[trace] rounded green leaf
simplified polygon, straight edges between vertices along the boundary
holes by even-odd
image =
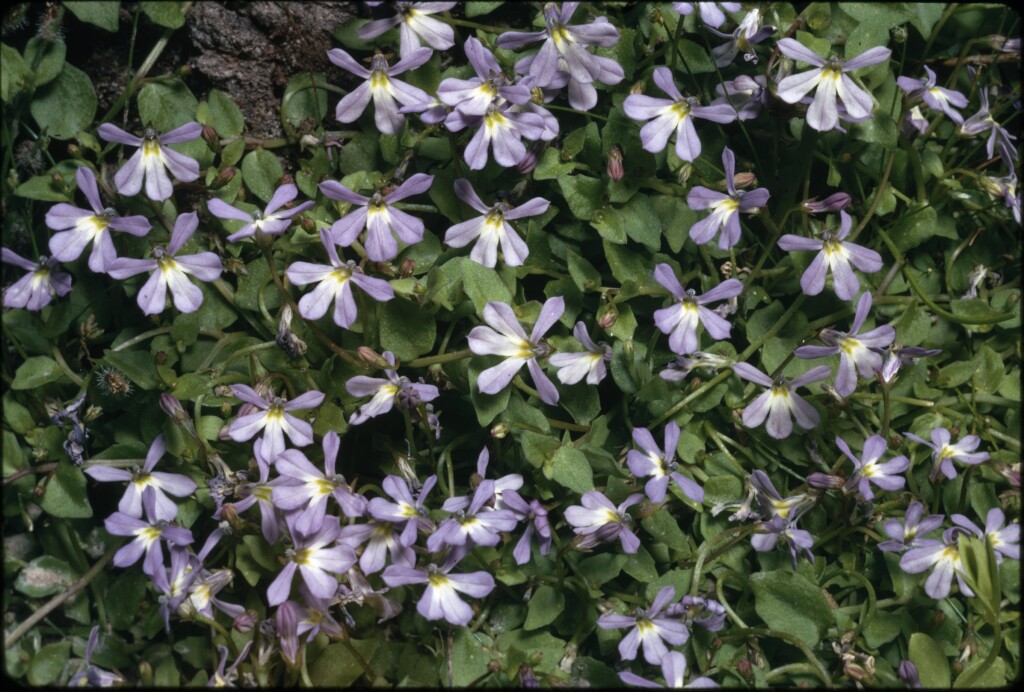
[[[84,71],[66,63],[57,78],[38,91],[30,106],[30,112],[42,132],[56,139],[65,140],[73,138],[79,131],[91,126],[96,115],[97,99],[92,83]]]
[[[244,157],[241,167],[244,183],[251,192],[265,202],[269,202],[276,188],[277,181],[283,176],[284,172],[280,162],[276,156],[270,152],[262,149],[256,149]]]
[[[195,119],[198,105],[198,101],[185,84],[176,78],[170,81],[152,82],[146,85],[138,94],[138,105],[140,117],[144,124],[152,126],[162,133],[171,130]]]

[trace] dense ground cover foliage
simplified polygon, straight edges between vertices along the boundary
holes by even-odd
[[[57,2],[18,5],[3,18],[3,416],[5,673],[28,684],[291,685],[999,686],[1019,676],[1020,340],[1019,16],[1002,5],[815,3],[362,3],[334,33],[329,72],[300,72],[281,85],[281,138],[252,136],[246,115],[224,91],[191,87],[188,67],[155,68],[194,8],[188,3]],[[65,26],[130,45],[121,90],[100,113],[95,85],[66,49]]]

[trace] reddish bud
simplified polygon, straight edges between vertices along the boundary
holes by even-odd
[[[624,158],[623,151],[620,145],[615,144],[608,150],[607,167],[607,172],[611,180],[618,182],[624,177]]]

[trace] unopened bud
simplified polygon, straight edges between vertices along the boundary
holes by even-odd
[[[63,175],[59,171],[55,171],[51,176],[51,181],[56,185],[61,186],[65,186],[65,181]]]
[[[384,358],[369,347],[365,346],[360,346],[357,350],[357,354],[360,359],[368,365],[376,368],[387,369],[392,369],[392,367]]]
[[[623,151],[620,145],[615,144],[608,150],[607,161],[607,173],[611,180],[618,182],[624,177],[624,168]]]
[[[849,206],[852,198],[847,193],[837,192],[820,201],[815,198],[803,201],[800,208],[806,213],[828,213],[842,210]]]
[[[498,439],[502,439],[506,437],[509,432],[509,427],[507,423],[502,422],[492,427],[490,433],[493,438]]]
[[[664,24],[665,20],[661,10],[655,9],[650,13],[649,18],[650,22],[656,24]]]
[[[69,143],[67,147],[67,152],[71,158],[77,158],[81,152],[80,148],[77,144],[73,143]]]
[[[191,419],[189,415],[184,409],[179,399],[166,392],[159,395],[159,404],[162,410],[177,424],[182,424]]]
[[[402,278],[407,278],[413,275],[416,265],[415,259],[411,258],[407,258],[400,264],[399,273]]]
[[[853,680],[857,682],[862,682],[868,680],[871,676],[859,664],[851,662],[844,665],[844,673]]]
[[[677,175],[678,182],[682,185],[686,185],[692,176],[693,170],[693,165],[689,162],[684,162]]]
[[[843,487],[844,483],[844,479],[840,477],[824,473],[817,472],[810,474],[807,478],[807,482],[810,487],[826,490],[831,489],[838,489]]]
[[[915,664],[909,660],[904,659],[898,665],[897,671],[899,678],[906,684],[908,688],[915,689],[921,689],[922,685],[919,678],[919,674]]]
[[[314,219],[308,216],[300,216],[300,224],[304,231],[311,233],[315,232],[317,229],[316,223]]]
[[[212,125],[204,124],[201,131],[201,135],[204,140],[214,151],[220,151],[220,140],[217,131]]]
[[[275,184],[275,187],[279,187],[285,185],[294,185],[294,179],[291,174],[285,173],[278,180]]]
[[[524,663],[519,666],[518,673],[519,683],[521,687],[528,688],[535,688],[539,687],[539,683],[530,666]]]
[[[226,442],[233,440],[230,435],[230,425],[223,425],[219,430],[217,436],[219,441]]]
[[[242,521],[237,511],[237,509],[233,503],[226,503],[222,505],[220,512],[222,520],[228,523],[229,526],[235,531],[240,533],[243,527]]]
[[[734,186],[739,189],[743,189],[753,187],[757,182],[756,175],[752,172],[739,172],[734,175]]]
[[[211,183],[211,189],[219,189],[231,181],[234,177],[236,172],[233,167],[227,167],[219,171],[217,175]]]
[[[259,621],[259,614],[252,610],[248,610],[234,618],[233,624],[233,628],[237,631],[244,634],[253,630]]]
[[[138,667],[140,682],[146,686],[152,686],[154,683],[154,673],[151,664],[147,661],[143,661],[139,663]]]
[[[597,322],[600,328],[606,331],[612,327],[616,322],[619,315],[618,309],[615,303],[607,303],[600,307],[597,314]]]
[[[549,143],[542,141],[538,141],[533,144],[526,152],[522,159],[517,163],[516,168],[517,172],[521,174],[527,174],[533,171],[536,166],[540,156],[547,147]]]
[[[936,628],[941,627],[944,622],[946,618],[945,613],[941,610],[936,610],[933,620],[934,627]]]
[[[749,659],[743,658],[736,662],[736,670],[745,680],[753,680],[753,671]]]
[[[644,92],[646,87],[646,83],[644,80],[640,80],[630,87],[629,92],[630,95],[642,95]]]
[[[902,25],[899,25],[892,28],[890,31],[894,43],[901,44],[907,40],[908,35],[906,27]]]

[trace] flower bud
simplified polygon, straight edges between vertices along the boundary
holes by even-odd
[[[521,174],[527,174],[533,171],[536,166],[541,153],[547,148],[548,143],[543,141],[538,141],[531,146],[523,157],[516,165],[516,170]]]
[[[65,186],[65,181],[63,175],[59,171],[55,171],[51,176],[51,181],[56,185],[61,186]]]
[[[745,658],[743,658],[736,662],[736,670],[746,680],[752,681],[754,677],[752,667],[749,660]]]
[[[807,482],[810,487],[826,490],[831,489],[839,489],[843,487],[844,483],[844,479],[840,477],[818,472],[810,474],[807,478]]]
[[[919,678],[919,674],[915,664],[909,660],[904,659],[900,661],[897,670],[899,678],[906,684],[908,688],[915,689],[921,689],[922,685]]]
[[[300,224],[304,231],[311,233],[316,232],[316,224],[315,220],[308,216],[304,215],[300,217]]]
[[[693,170],[693,165],[689,162],[684,162],[677,175],[678,182],[682,185],[686,185],[692,176]]]
[[[828,213],[842,210],[849,206],[852,198],[847,193],[837,192],[820,201],[815,198],[803,201],[800,208],[806,213]]]
[[[179,399],[166,392],[159,395],[159,404],[162,410],[177,424],[182,424],[191,419],[189,415],[184,409]]]
[[[895,27],[891,28],[890,32],[894,43],[899,44],[905,43],[908,37],[906,26],[900,25]]]
[[[275,188],[278,187],[289,184],[294,184],[294,179],[292,175],[288,173],[284,173],[275,183]]]
[[[630,95],[643,95],[646,87],[646,83],[644,80],[640,80],[630,87],[629,92]]]
[[[138,669],[140,682],[146,686],[153,686],[154,682],[154,673],[151,664],[147,661],[143,661],[139,663]]]
[[[67,151],[70,157],[75,158],[79,157],[81,152],[80,148],[77,144],[73,143],[69,143],[67,147]]]
[[[219,171],[217,175],[211,183],[210,188],[213,189],[219,189],[231,181],[234,177],[236,172],[233,167],[227,167]]]
[[[215,128],[208,124],[204,124],[201,131],[201,135],[204,140],[214,151],[220,151],[221,147],[219,137]]]
[[[756,175],[752,172],[739,172],[734,175],[734,186],[739,189],[743,189],[751,187],[757,184],[757,180]]]
[[[618,309],[615,303],[609,302],[599,308],[597,315],[597,322],[600,328],[606,331],[612,327],[616,323],[619,313]]]
[[[368,365],[376,368],[385,369],[392,369],[391,365],[372,349],[366,346],[360,346],[357,350],[357,354],[360,359]],[[397,359],[395,368],[397,368]]]
[[[502,422],[492,427],[490,433],[493,438],[498,439],[502,439],[506,437],[509,432],[509,427],[507,423]]]
[[[611,180],[618,182],[624,177],[624,169],[623,150],[619,144],[613,144],[609,150],[607,156],[607,173]]]
[[[253,630],[259,621],[259,614],[252,610],[248,610],[234,618],[233,627],[236,631],[244,634]]]
[[[528,664],[524,663],[520,665],[518,672],[519,685],[524,688],[535,688],[539,687],[539,683],[532,670]]]
[[[407,278],[412,276],[416,265],[415,259],[411,258],[407,258],[400,264],[399,273],[402,278]]]

